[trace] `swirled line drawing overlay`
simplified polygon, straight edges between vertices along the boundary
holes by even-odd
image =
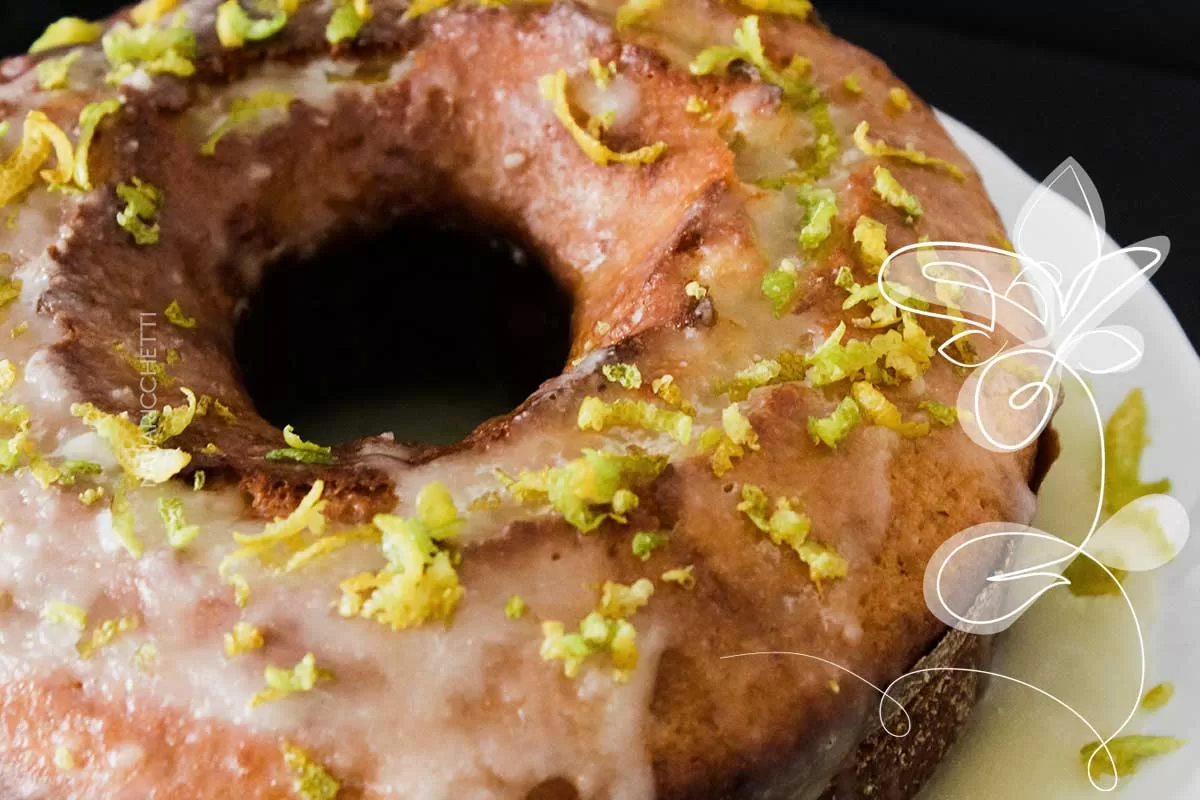
[[[975,443],[995,452],[1016,452],[1036,442],[1058,408],[1065,379],[1086,396],[1099,436],[1099,491],[1086,535],[1077,543],[1022,524],[990,523],[973,526],[951,537],[936,552],[925,570],[925,599],[932,613],[948,626],[969,634],[994,634],[1007,629],[1047,591],[1071,585],[1063,570],[1077,558],[1088,558],[1115,584],[1133,621],[1140,664],[1139,685],[1122,724],[1105,736],[1080,711],[1043,689],[1011,676],[984,670],[933,668],[910,671],[883,688],[845,668],[809,653],[785,653],[822,662],[866,683],[880,694],[879,721],[888,734],[903,738],[912,727],[907,712],[891,692],[900,682],[929,671],[973,672],[1021,685],[1051,700],[1076,717],[1100,743],[1087,762],[1090,783],[1101,792],[1115,791],[1121,778],[1109,745],[1131,722],[1145,691],[1146,659],[1143,629],[1130,598],[1112,571],[1148,571],[1170,562],[1185,546],[1190,528],[1187,510],[1165,493],[1139,496],[1105,517],[1106,450],[1104,421],[1088,380],[1135,368],[1144,353],[1143,337],[1134,327],[1101,324],[1149,280],[1165,259],[1170,242],[1158,236],[1118,250],[1105,235],[1102,204],[1093,183],[1077,162],[1069,158],[1045,179],[1023,208],[1014,229],[1011,248],[959,242],[923,241],[896,250],[885,260],[878,277],[879,293],[905,314],[939,320],[951,330],[938,352],[967,375],[957,399],[958,421]],[[905,715],[903,731],[889,729],[884,708],[890,703]],[[1112,779],[1101,783],[1096,776],[1102,771]]]

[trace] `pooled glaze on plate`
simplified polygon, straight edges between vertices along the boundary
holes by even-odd
[[[1137,630],[1121,595],[1078,596],[1064,586],[1040,599],[1005,635],[991,669],[1045,690],[1081,713],[1101,732],[1110,733],[1123,723],[1130,707],[1138,703],[1141,665]],[[1066,800],[1084,800],[1097,796],[1079,757],[1080,748],[1095,739],[1072,713],[1026,686],[995,678],[949,758],[920,795],[920,800],[951,800],[968,797],[978,800],[1001,800],[1035,788]],[[1038,511],[1033,524],[1040,530],[1053,531],[1068,541],[1082,541],[1098,500],[1100,442],[1092,411],[1078,386],[1064,386],[1065,401],[1053,421],[1062,450],[1040,487]],[[1132,572],[1123,582],[1144,632],[1153,627],[1158,605],[1157,574]],[[1150,713],[1141,712],[1126,733],[1155,730]],[[1136,792],[1141,778],[1125,775],[1123,781],[1136,781],[1125,793]]]

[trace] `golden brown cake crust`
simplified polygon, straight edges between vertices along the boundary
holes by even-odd
[[[983,452],[956,426],[911,439],[865,424],[835,449],[813,443],[805,420],[830,413],[848,388],[789,382],[754,391],[742,406],[760,445],[718,477],[707,453],[678,452],[623,525],[582,536],[556,515],[484,510],[477,534],[464,537],[459,577],[468,594],[448,631],[390,631],[368,620],[339,620],[329,608],[352,563],[335,561],[298,579],[256,575],[255,594],[269,646],[241,661],[189,664],[243,616],[213,566],[252,517],[287,514],[318,479],[326,484],[330,520],[358,523],[388,509],[411,515],[416,483],[444,480],[463,506],[493,484],[492,469],[537,469],[591,447],[647,444],[579,431],[575,417],[582,398],[625,396],[598,372],[601,362],[636,362],[647,379],[670,372],[697,407],[697,428],[720,425],[724,384],[759,355],[812,350],[848,313],[832,275],[844,264],[869,281],[850,231],[864,213],[887,224],[890,249],[918,238],[992,242],[1003,230],[977,176],[921,101],[899,114],[885,99],[897,82],[881,63],[811,23],[774,16],[762,21],[768,55],[779,62],[803,53],[834,110],[844,153],[854,153],[848,133],[861,118],[878,136],[960,164],[965,181],[901,161],[887,165],[926,209],[919,226],[872,193],[872,158],[846,157],[829,176],[839,205],[830,240],[805,259],[797,302],[778,320],[758,288],[783,224],[794,249],[794,221],[746,177],[758,129],[781,102],[750,70],[696,79],[677,61],[737,26],[741,9],[698,1],[681,4],[685,28],[651,24],[618,38],[605,7],[454,7],[402,22],[403,4],[376,0],[375,16],[332,62],[390,71],[383,83],[344,81],[350,90],[325,92],[327,4],[306,3],[277,37],[238,51],[221,47],[210,24],[215,0],[186,3],[198,35],[197,75],[122,87],[123,112],[102,124],[90,163],[99,192],[49,208],[64,231],[19,259],[41,277],[30,327],[47,344],[42,358],[64,387],[48,415],[70,431],[69,402],[90,401],[106,411],[137,413],[137,395],[114,390],[127,384],[138,309],[163,309],[174,300],[201,321],[196,330],[163,329],[173,384],[223,400],[238,422],[201,416],[173,443],[193,456],[181,478],[204,469],[216,505],[193,552],[106,563],[92,617],[116,605],[143,615],[140,631],[185,675],[180,686],[120,672],[5,651],[0,716],[0,794],[119,798],[287,798],[292,784],[279,756],[280,739],[301,742],[340,778],[343,798],[456,795],[548,798],[564,787],[587,797],[820,797],[910,797],[943,753],[978,689],[974,680],[938,679],[915,703],[911,747],[871,733],[878,697],[834,668],[788,654],[722,658],[761,650],[815,654],[884,686],[932,651],[941,664],[984,665],[987,642],[946,633],[925,607],[924,565],[947,537],[980,521],[1029,519],[1034,448],[1011,455]],[[265,461],[281,434],[258,415],[239,380],[232,345],[235,310],[281,253],[307,253],[337,236],[417,213],[486,227],[528,244],[574,297],[573,365],[509,416],[488,422],[462,444],[443,450],[377,438],[338,447],[330,467]],[[599,581],[631,582],[686,563],[695,567],[693,592],[661,583],[651,604],[636,617],[644,658],[629,688],[592,683],[590,697],[537,654],[540,620],[575,621],[591,608]],[[661,139],[667,154],[644,168],[591,163],[537,94],[538,77],[566,67],[584,84],[589,57],[614,63],[638,111],[621,117],[605,141],[623,151]],[[817,539],[847,557],[848,575],[818,585],[792,550],[774,546],[736,507],[746,485],[801,501]],[[311,650],[339,676],[332,687],[295,699],[268,722],[242,714],[244,688],[269,664],[291,664]],[[212,158],[198,154],[204,130],[238,92],[276,80],[300,92],[284,122],[225,139]],[[102,83],[49,96],[29,89],[36,58],[8,60],[0,104],[14,115],[36,105],[67,128],[82,105],[110,91]],[[159,245],[137,248],[113,221],[121,206],[112,187],[135,174],[165,192]],[[936,357],[916,389],[887,389],[908,419],[923,396],[952,404],[963,377]],[[92,547],[95,525],[66,493],[56,533],[74,547]],[[731,151],[728,128],[686,110],[691,96],[744,117],[743,144]],[[630,552],[628,531],[669,530],[670,549],[645,563]],[[44,591],[19,584],[11,590],[21,624],[34,626]],[[474,647],[455,670],[479,670],[478,681],[456,683],[423,666]],[[536,613],[509,623],[497,613],[511,593],[522,592]],[[165,599],[171,582],[198,587],[193,604]],[[447,755],[434,769],[421,749],[426,738]],[[367,722],[341,715],[390,700]],[[55,768],[53,756],[68,746],[79,767]],[[227,668],[230,686],[199,690]],[[861,95],[842,88],[849,73],[860,77]],[[684,289],[699,279],[709,291],[702,299]]]
[[[54,767],[50,758],[64,735],[79,743],[82,753],[117,754],[117,768],[122,747],[141,746],[148,754],[149,767],[138,774],[137,787],[143,797],[175,797],[204,800],[227,797],[231,786],[238,786],[239,796],[255,800],[281,800],[292,797],[291,782],[274,744],[249,737],[235,727],[191,722],[173,710],[140,709],[118,714],[108,703],[97,703],[71,683],[7,683],[0,698],[0,729],[9,748],[0,766],[0,799],[10,800],[26,796],[22,787],[36,786],[53,797],[94,796],[109,765],[82,762],[83,771],[65,774]],[[906,800],[915,796],[948,751],[987,683],[981,675],[956,671],[928,673],[897,690],[895,696],[913,719],[912,735],[901,738],[885,733],[875,721],[843,769],[836,774],[820,800]],[[805,797],[809,765],[798,759],[775,772],[723,790],[698,786],[690,791],[666,796],[743,800]],[[992,640],[950,631],[929,654],[914,665],[914,670],[936,667],[985,670],[990,665]],[[569,782],[548,781],[528,794],[529,800],[569,800],[577,796]],[[347,781],[338,797],[344,800],[380,799]],[[898,712],[887,716],[892,731],[903,730]],[[108,792],[128,791],[133,787],[111,785]],[[53,725],[35,723],[53,719]]]

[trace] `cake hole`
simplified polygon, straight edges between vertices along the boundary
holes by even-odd
[[[261,416],[280,428],[291,423],[304,438],[328,444],[391,431],[399,441],[447,444],[459,441],[485,420],[512,411],[546,380],[560,374],[567,360],[570,341],[570,301],[544,268],[502,239],[432,226],[419,219],[397,224],[380,235],[337,243],[308,259],[273,265],[237,326],[235,350],[247,389]]]

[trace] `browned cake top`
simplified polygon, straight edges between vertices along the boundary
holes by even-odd
[[[60,47],[4,62],[0,99],[11,158],[0,170],[3,352],[15,375],[1,399],[8,449],[1,448],[0,790],[113,797],[329,797],[336,778],[345,797],[555,797],[719,796],[788,773],[793,784],[818,793],[854,746],[876,698],[819,661],[777,655],[722,661],[721,656],[764,650],[808,653],[885,684],[923,655],[942,630],[925,609],[920,582],[930,554],[950,535],[982,520],[1029,520],[1031,452],[1003,456],[977,448],[949,416],[963,377],[935,353],[948,334],[889,306],[870,290],[885,252],[924,238],[995,243],[1004,233],[977,177],[926,107],[875,60],[809,20],[804,0],[719,5],[695,0],[639,4],[416,8],[388,0],[340,5],[312,0],[276,17],[201,0],[149,3],[98,28],[62,25]],[[327,449],[290,439],[254,413],[233,359],[234,320],[273,261],[414,213],[500,231],[536,251],[574,300],[572,362],[517,410],[450,448],[398,444],[385,436]],[[447,325],[464,325],[452,297],[416,297],[362,314],[404,314],[404,303],[443,305]],[[313,363],[295,386],[332,379],[337,365]]]

